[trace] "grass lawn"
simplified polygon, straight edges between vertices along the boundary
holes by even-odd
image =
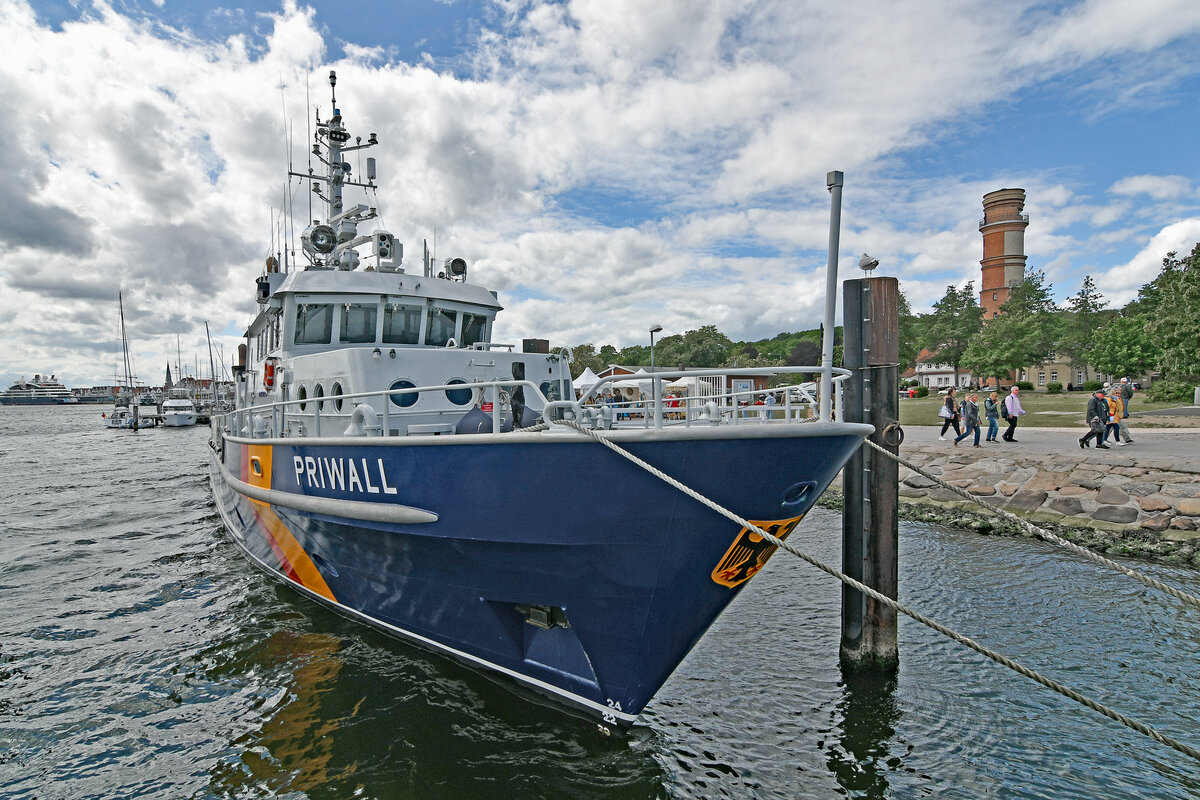
[[[1022,391],[1020,395],[1022,407],[1027,413],[1020,421],[1020,427],[1080,427],[1085,425],[1084,417],[1090,394],[1085,392],[1075,392],[1055,394]],[[900,398],[900,424],[905,425],[941,425],[943,421],[937,413],[944,400],[944,396],[932,394],[924,398]],[[1153,403],[1139,393],[1135,393],[1130,408],[1131,412],[1147,411],[1178,407],[1179,403]],[[986,395],[981,391],[979,401],[981,422],[986,430],[986,421],[983,404]],[[956,401],[961,401],[963,393],[956,394]],[[1000,420],[1001,427],[1007,424]]]

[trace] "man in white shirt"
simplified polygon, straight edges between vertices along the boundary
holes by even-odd
[[[1010,394],[1004,400],[1005,406],[1008,412],[1008,428],[1001,438],[1008,442],[1018,442],[1014,437],[1015,430],[1017,426],[1019,417],[1026,413],[1021,406],[1019,398],[1019,388],[1015,384],[1011,389]]]

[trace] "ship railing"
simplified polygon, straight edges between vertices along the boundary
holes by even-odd
[[[421,420],[420,432],[453,433],[455,424],[474,407],[474,400],[483,405],[490,393],[493,431],[500,432],[506,420],[506,411],[512,411],[502,394],[508,397],[518,388],[525,388],[526,403],[536,408],[545,408],[551,404],[538,385],[528,380],[495,379],[493,380],[385,389],[300,398],[245,406],[225,414],[224,426],[228,432],[253,438],[273,438],[286,435],[291,422],[299,420],[303,426],[302,438],[344,435],[345,426],[354,424],[357,411],[362,431],[362,435],[391,436],[393,430],[403,430],[405,435],[409,434],[408,420]],[[393,397],[461,390],[479,390],[471,405],[442,408],[409,409],[393,407]],[[379,400],[382,412],[373,404],[360,402],[351,404],[346,401]],[[325,410],[328,404],[340,405],[342,410]],[[365,405],[371,412],[358,411]],[[395,428],[393,423],[401,423],[401,428]],[[340,425],[333,431],[328,426]]]
[[[806,422],[817,418],[819,403],[818,383],[809,381],[771,387],[734,385],[733,380],[820,373],[820,366],[738,369],[712,369],[656,372],[650,375],[618,375],[602,378],[572,401],[548,397],[530,380],[503,379],[409,387],[301,398],[251,405],[225,414],[226,431],[256,439],[289,435],[290,422],[301,421],[301,437],[340,436],[350,427],[358,435],[410,435],[414,433],[454,433],[456,423],[475,406],[483,407],[490,396],[492,433],[505,431],[514,391],[523,388],[526,407],[541,411],[549,425],[568,418],[596,428],[662,427]],[[394,407],[394,397],[447,391],[478,390],[471,406],[411,409]],[[833,419],[841,418],[841,384],[851,375],[848,370],[832,367]],[[640,396],[617,401],[607,390],[634,388]],[[667,385],[682,378],[690,382],[686,394],[671,393],[684,387]],[[761,402],[768,393],[782,399],[772,406]],[[327,410],[331,403],[341,410]]]
[[[575,403],[563,401],[551,403],[552,410],[574,411],[586,420],[595,420],[599,427],[626,427],[630,425],[661,428],[675,426],[808,421],[817,417],[819,405],[819,383],[810,381],[766,387],[737,385],[746,379],[761,378],[765,380],[785,375],[803,376],[824,371],[816,366],[734,368],[721,368],[662,371],[639,375],[628,374],[607,376],[586,389]],[[831,368],[833,419],[841,416],[841,385],[850,375],[849,369]],[[616,399],[628,388],[639,393],[637,399]],[[762,402],[767,395],[781,397],[773,406]]]

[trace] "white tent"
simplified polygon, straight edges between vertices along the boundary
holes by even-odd
[[[679,388],[686,389],[690,392],[695,392],[700,384],[700,376],[685,376],[665,384],[670,388]]]
[[[651,393],[652,383],[650,374],[643,369],[639,369],[637,372],[631,375],[626,379],[618,381],[613,385],[618,388],[636,388],[646,394]]]
[[[573,380],[573,388],[577,391],[586,391],[596,384],[599,380],[595,373],[588,366],[581,375]]]

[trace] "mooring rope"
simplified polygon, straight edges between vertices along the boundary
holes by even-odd
[[[1151,577],[1107,558],[1094,551],[1071,542],[1039,527],[1011,513],[985,503],[965,490],[955,486],[938,477],[933,475],[885,448],[867,439],[865,444],[895,460],[900,464],[958,495],[1011,522],[1032,535],[1060,546],[1086,558],[1123,574],[1145,585],[1163,592],[1195,608],[1200,608],[1200,599]]]
[[[565,420],[558,423],[577,430],[717,513],[740,525],[842,582],[895,610],[1044,686],[1185,755],[1200,762],[1200,751],[1099,703],[1062,684],[1055,681],[917,612],[813,557],[753,524],[639,458],[606,438],[574,421]]]

